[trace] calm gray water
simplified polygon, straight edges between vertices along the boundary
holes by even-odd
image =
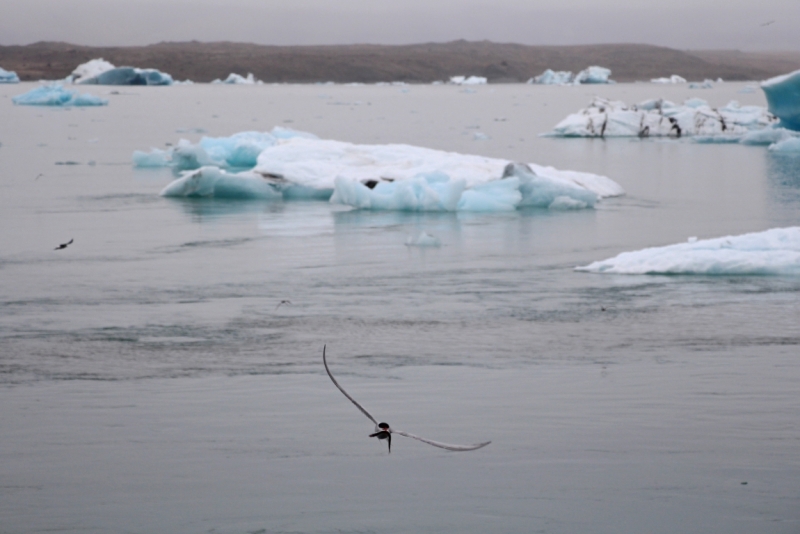
[[[800,158],[776,157],[760,147],[651,140],[558,140],[537,136],[597,95],[633,102],[655,97],[765,105],[762,93],[739,94],[744,84],[726,83],[708,91],[640,83],[597,87],[485,86],[470,92],[452,86],[187,86],[88,90],[111,100],[106,108],[66,110],[13,106],[10,99],[34,84],[0,87],[0,532],[296,532],[797,533],[800,520],[800,279],[788,277],[608,276],[576,273],[571,268],[634,249],[800,224]],[[315,202],[276,203],[162,199],[157,193],[173,178],[168,170],[133,170],[131,152],[207,135],[219,136],[286,125],[327,138],[364,143],[399,142],[604,174],[619,182],[629,194],[581,212],[522,211],[509,214],[421,214],[360,212]],[[323,343],[341,383],[380,420],[432,439],[460,443],[494,440],[491,446],[471,453],[450,453],[396,436],[391,455],[368,435],[373,426],[331,385],[320,362]],[[440,249],[408,248],[403,243],[424,229],[441,238]],[[64,251],[52,249],[72,237],[76,242]]]

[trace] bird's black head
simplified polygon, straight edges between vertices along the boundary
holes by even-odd
[[[389,428],[389,424],[384,422],[382,422],[378,424],[378,427],[382,429],[387,429]]]

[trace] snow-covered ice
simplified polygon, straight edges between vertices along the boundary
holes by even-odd
[[[126,66],[118,67],[109,62],[99,58],[80,65],[76,68],[68,78],[74,84],[120,85],[173,85],[173,80],[170,75],[149,67],[144,69]]]
[[[772,78],[761,83],[761,87],[765,94],[768,104],[769,111],[780,119],[781,126],[796,131],[800,131],[800,69],[791,73]]]
[[[254,169],[239,174],[211,171],[229,162],[242,138],[256,137],[253,131],[225,138],[206,138],[197,145],[178,146],[170,155],[170,164],[180,169],[203,165],[199,172],[186,172],[161,192],[165,196],[201,196],[278,199],[310,198],[323,199],[360,209],[418,211],[509,211],[524,207],[559,209],[592,208],[600,198],[623,195],[624,191],[616,182],[604,176],[575,171],[565,171],[533,164],[513,163],[507,160],[455,153],[407,145],[361,145],[331,140],[320,140],[310,135],[276,128],[271,134],[258,134],[266,141],[262,144],[246,144],[247,159],[259,151]],[[168,152],[155,149],[149,153],[138,153],[134,156],[138,166],[156,166],[165,161]],[[191,165],[175,162],[178,157],[191,161]],[[238,189],[232,185],[240,176],[243,182]]]
[[[13,104],[24,105],[55,106],[99,106],[108,104],[108,100],[89,94],[80,94],[75,91],[66,89],[59,83],[55,83],[38,87],[27,92],[12,98]]]
[[[573,77],[573,73],[570,71],[554,71],[550,69],[546,69],[543,73],[528,80],[528,84],[559,85],[566,85],[572,83]]]
[[[488,83],[487,78],[478,76],[454,76],[450,78],[449,83],[457,85],[483,85]]]
[[[249,85],[259,84],[262,83],[260,80],[256,80],[253,74],[249,72],[246,78],[236,73],[230,73],[228,77],[224,80],[220,79],[215,79],[210,83],[217,84]]]
[[[680,84],[687,83],[687,80],[679,75],[674,74],[668,78],[664,77],[651,79],[651,83],[664,84]]]
[[[725,107],[712,108],[702,99],[693,98],[680,105],[661,99],[644,101],[637,105],[629,106],[622,102],[596,97],[588,107],[569,116],[556,125],[553,131],[544,135],[560,137],[616,137],[637,136],[641,137],[658,136],[742,136],[750,131],[763,129],[777,120],[764,108],[757,106],[741,106],[737,101],[731,101]]]
[[[788,227],[747,234],[700,240],[693,238],[683,243],[622,253],[615,257],[576,268],[576,270],[597,273],[630,274],[689,274],[712,275],[800,275],[800,227]]]
[[[0,67],[0,83],[19,83],[20,81],[18,76],[16,72],[12,71],[7,71]]]

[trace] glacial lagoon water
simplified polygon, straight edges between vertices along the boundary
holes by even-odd
[[[694,144],[686,140],[560,139],[538,137],[597,95],[632,102],[659,97],[766,105],[762,93],[740,93],[746,84],[724,83],[702,90],[646,83],[603,86],[253,86],[93,87],[88,91],[111,102],[101,109],[14,107],[10,98],[36,86],[25,83],[0,89],[0,532],[292,532],[797,533],[800,522],[800,278],[772,276],[640,276],[579,273],[572,269],[628,250],[789,226],[800,223],[800,159],[751,146]],[[275,203],[161,198],[157,193],[175,177],[166,169],[133,169],[132,151],[279,125],[356,143],[403,143],[603,174],[619,182],[628,194],[580,211],[523,210],[499,214],[432,214],[354,211],[322,202]],[[320,361],[323,343],[340,383],[381,421],[432,439],[455,443],[494,442],[478,452],[451,453],[397,436],[391,450],[367,437],[373,426],[331,384]],[[425,231],[441,240],[439,247],[407,247],[406,240]]]

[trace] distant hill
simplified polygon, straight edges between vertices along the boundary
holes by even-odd
[[[677,74],[691,81],[706,78],[732,80],[761,80],[800,68],[800,52],[748,53],[736,51],[682,51],[664,47],[636,44],[615,44],[568,46],[533,46],[461,40],[447,43],[432,43],[396,46],[381,45],[271,46],[226,42],[168,42],[138,47],[91,47],[52,42],[41,42],[24,46],[0,46],[0,67],[17,72],[22,80],[57,79],[66,77],[77,65],[100,56],[116,65],[158,69],[176,78],[207,82],[234,72],[244,75],[250,72],[265,82],[361,82],[398,81],[426,83],[456,75],[477,75],[487,77],[490,82],[523,82],[547,69],[578,71],[594,64],[612,69],[612,79],[622,82],[636,81]]]

